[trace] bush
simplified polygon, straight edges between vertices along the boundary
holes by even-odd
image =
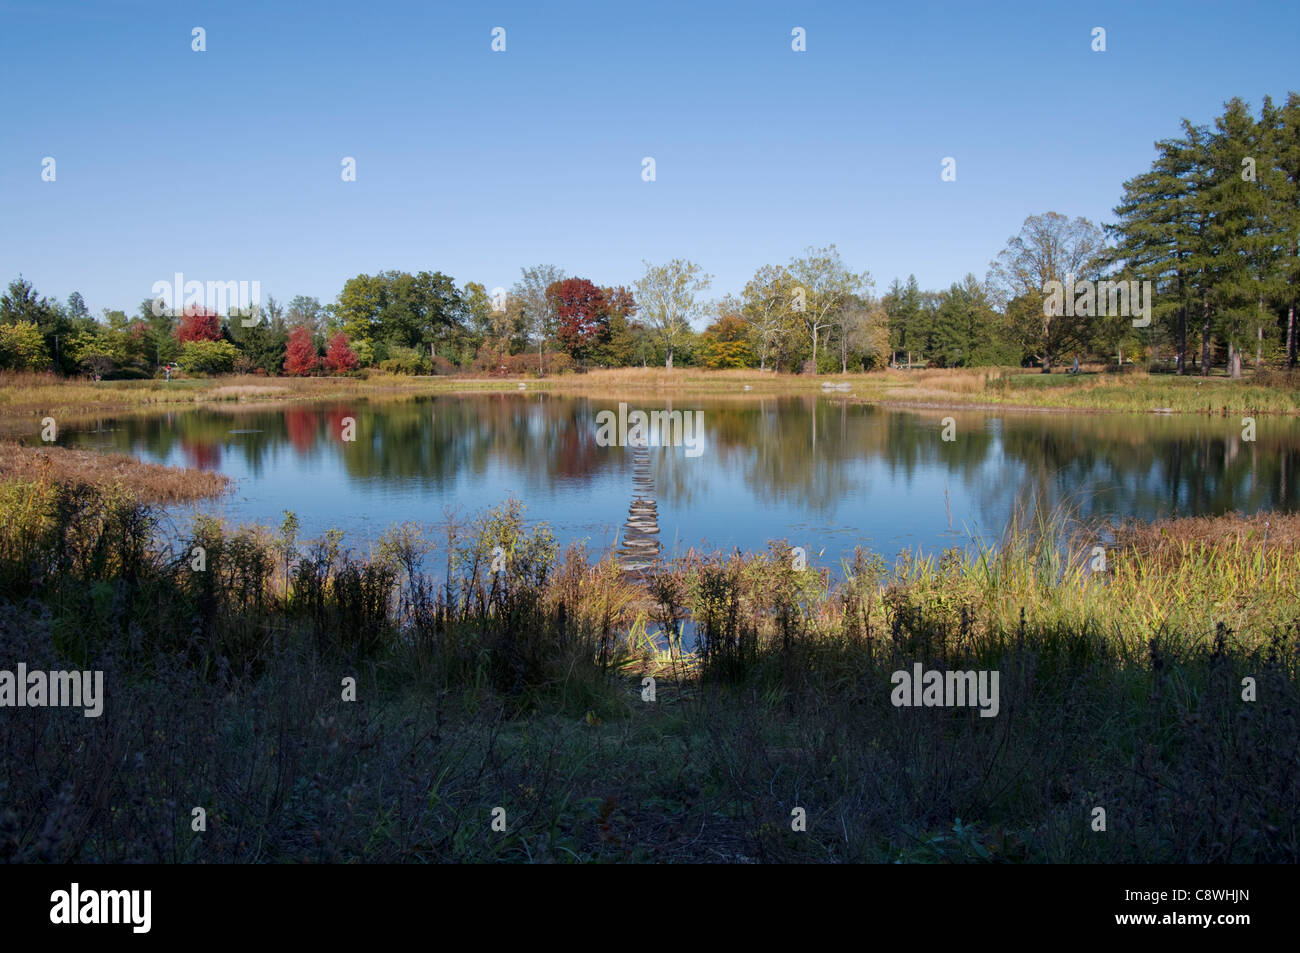
[[[395,374],[426,375],[433,372],[433,365],[427,353],[421,349],[417,349],[398,345],[388,345],[387,350],[387,357],[379,361],[379,368],[386,372]]]
[[[227,341],[193,340],[183,345],[178,362],[182,369],[189,373],[200,374],[209,374],[228,373],[233,370],[236,361],[240,356],[239,350]]]

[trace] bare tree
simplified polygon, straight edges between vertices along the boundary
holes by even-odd
[[[1011,238],[996,260],[990,264],[988,283],[999,304],[1005,308],[1012,328],[1024,348],[1041,362],[1044,373],[1050,373],[1055,357],[1068,347],[1080,345],[1088,332],[1086,316],[1055,315],[1042,305],[1048,282],[1080,278],[1097,268],[1105,247],[1103,231],[1085,218],[1070,219],[1056,211],[1027,217],[1019,233]]]

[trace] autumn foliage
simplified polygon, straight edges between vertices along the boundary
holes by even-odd
[[[348,335],[340,331],[333,336],[330,340],[324,360],[325,367],[333,373],[341,373],[357,369],[359,365],[359,359],[350,346]]]
[[[221,337],[221,318],[216,312],[196,304],[185,306],[176,334],[178,341],[182,343],[193,341],[218,341]]]
[[[284,370],[287,375],[307,376],[317,368],[319,362],[313,342],[310,329],[299,324],[290,331],[287,344]]]
[[[590,349],[608,329],[609,307],[603,290],[588,279],[570,278],[552,284],[546,290],[546,296],[553,304],[558,321],[557,335],[564,349],[576,359],[582,360]]]

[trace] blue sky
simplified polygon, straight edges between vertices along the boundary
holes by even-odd
[[[1300,3],[952,3],[341,3],[0,0],[0,281],[22,274],[52,297],[80,290],[94,313],[115,306],[132,312],[160,279],[253,280],[281,300],[303,293],[331,302],[350,275],[387,269],[444,271],[458,280],[509,287],[523,266],[546,262],[603,284],[632,283],[646,259],[691,258],[716,277],[710,295],[739,291],[760,264],[786,262],[809,245],[833,244],[882,291],[893,277],[915,273],[923,287],[945,286],[972,270],[979,276],[1027,215],[1052,210],[1106,222],[1124,180],[1149,167],[1154,140],[1176,134],[1181,116],[1207,123],[1234,94],[1257,108],[1265,93],[1279,100],[1300,84],[1294,53]],[[340,181],[342,157],[356,158],[357,182]],[[944,156],[957,159],[957,181],[939,179]],[[791,29],[806,29],[807,52],[791,51]],[[1106,28],[1107,52],[1090,49],[1094,26]],[[206,53],[190,50],[194,26],[206,29]],[[641,181],[642,157],[656,159],[656,182]],[[506,28],[506,52],[489,48],[495,26]],[[45,156],[56,159],[57,181],[40,180]]]

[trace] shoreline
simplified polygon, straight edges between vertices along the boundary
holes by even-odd
[[[1064,374],[1046,375],[1006,368],[900,371],[891,370],[849,375],[776,375],[770,372],[640,369],[599,370],[541,378],[412,377],[376,374],[366,378],[271,378],[239,376],[171,381],[88,382],[17,375],[0,375],[0,436],[26,433],[48,415],[61,422],[107,416],[140,416],[202,408],[275,406],[281,404],[354,399],[400,400],[439,395],[547,393],[556,395],[624,397],[730,397],[740,399],[823,396],[892,409],[937,409],[1075,414],[1137,413],[1182,416],[1300,416],[1300,376],[1268,372],[1264,380],[1180,377],[1131,372],[1120,375],[1096,374],[1076,379]],[[849,390],[826,391],[826,383],[849,384]]]

